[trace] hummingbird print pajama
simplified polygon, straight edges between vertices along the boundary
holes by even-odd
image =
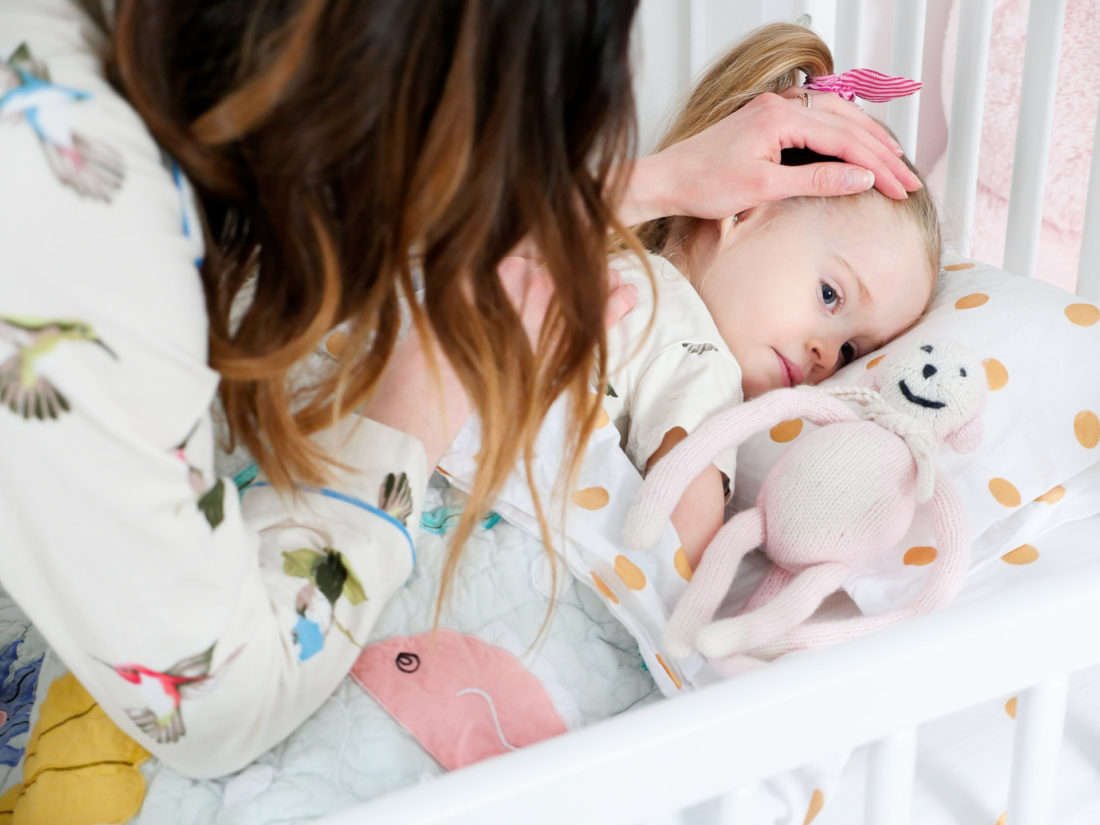
[[[204,253],[194,197],[186,180],[158,147],[135,112],[108,84],[97,59],[98,35],[67,0],[5,0],[0,6],[0,485],[0,584],[22,606],[57,653],[116,723],[168,765],[195,777],[217,776],[239,769],[297,727],[347,675],[380,610],[414,568],[414,541],[428,469],[418,440],[357,416],[318,434],[315,441],[345,464],[326,487],[279,493],[261,475],[241,490],[215,473],[215,430],[210,412],[220,377],[207,366],[207,316],[198,267]]]

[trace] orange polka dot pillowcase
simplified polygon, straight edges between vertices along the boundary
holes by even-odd
[[[989,391],[983,418],[984,436],[976,451],[960,455],[944,447],[936,456],[937,472],[950,480],[964,505],[972,541],[972,566],[1024,557],[1027,548],[1019,549],[1059,525],[1100,512],[1100,308],[1041,280],[1012,275],[985,264],[961,264],[944,268],[932,307],[916,327],[879,351],[863,357],[829,379],[823,386],[858,384],[884,352],[928,338],[954,339],[972,349],[983,360]],[[864,573],[849,578],[844,587],[864,612],[873,613],[907,603],[938,558],[930,515],[922,507],[905,539]],[[791,421],[752,438],[740,449],[733,505],[739,510],[754,503],[761,481],[784,448],[808,427]]]

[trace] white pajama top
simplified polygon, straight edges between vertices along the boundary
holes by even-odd
[[[160,151],[135,111],[106,83],[96,57],[99,35],[66,0],[1,0],[0,5],[0,490],[0,582],[42,631],[55,651],[120,726],[169,765],[192,776],[216,776],[238,769],[288,734],[315,710],[348,672],[381,608],[411,572],[427,468],[419,440],[359,417],[316,437],[350,467],[327,486],[282,498],[261,477],[239,492],[232,479],[216,477],[210,408],[220,377],[207,366],[207,315],[197,266],[204,252],[191,191],[174,163]]]
[[[643,475],[648,461],[670,430],[680,426],[688,435],[714,413],[743,401],[741,369],[719,332],[705,304],[687,278],[665,259],[654,255],[646,256],[654,275],[655,292],[640,261],[635,256],[623,255],[612,260],[609,265],[621,273],[624,282],[636,285],[639,297],[633,309],[608,332],[608,371],[609,389],[603,406],[622,435],[621,442],[628,456]],[[735,475],[736,450],[726,450],[714,463],[732,481]],[[653,317],[653,324],[646,336],[646,326]]]

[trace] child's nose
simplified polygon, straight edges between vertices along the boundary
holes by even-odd
[[[809,346],[814,367],[831,374],[839,367],[840,352],[843,341],[834,341],[825,337],[811,339]]]

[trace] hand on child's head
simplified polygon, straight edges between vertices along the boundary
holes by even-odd
[[[750,210],[734,222],[724,222],[708,239],[699,239],[697,263],[690,275],[741,368],[745,397],[754,397],[772,389],[822,381],[853,360],[880,347],[917,321],[931,296],[934,275],[919,228],[884,197],[869,193],[842,199],[797,199]]]
[[[865,190],[872,185],[888,197],[900,199],[923,185],[900,158],[894,141],[882,127],[857,106],[832,95],[835,101],[817,101],[830,95],[817,94],[812,110],[779,95],[764,93],[709,128],[667,148],[661,153],[670,168],[677,169],[676,178],[694,183],[677,208],[678,214],[709,218],[731,215],[766,202],[793,196],[819,196],[842,195]],[[845,162],[834,167],[815,166],[798,169],[778,165],[782,148],[809,147],[820,154],[838,157]]]

